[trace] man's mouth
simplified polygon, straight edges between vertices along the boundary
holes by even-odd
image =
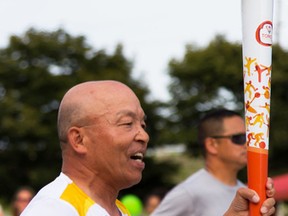
[[[133,161],[134,160],[141,161],[142,162],[144,157],[143,153],[137,152],[139,153],[136,153],[130,157]]]

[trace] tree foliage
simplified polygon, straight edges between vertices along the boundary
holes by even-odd
[[[169,64],[169,74],[172,80],[169,90],[173,99],[170,101],[171,113],[168,124],[171,132],[170,135],[166,135],[166,139],[174,140],[175,143],[186,143],[193,153],[197,155],[200,152],[197,144],[196,129],[197,123],[199,119],[204,113],[213,108],[225,107],[236,110],[244,114],[244,109],[243,104],[244,100],[243,85],[242,50],[241,44],[228,42],[223,36],[219,35],[206,47],[202,48],[191,45],[187,45],[183,58],[179,59],[172,59]],[[276,172],[281,172],[281,168],[287,167],[287,161],[285,158],[288,153],[288,147],[285,134],[288,130],[287,122],[288,118],[287,112],[288,108],[288,94],[285,86],[288,86],[288,78],[287,74],[288,68],[288,52],[283,49],[278,45],[273,46],[272,69],[271,123],[270,138],[270,170]]]
[[[149,145],[184,143],[190,148],[195,155],[199,154],[196,125],[199,119],[206,111],[216,107],[227,107],[243,112],[243,102],[242,53],[241,44],[227,42],[223,36],[218,36],[206,47],[199,48],[195,45],[188,45],[182,59],[172,59],[169,63],[169,74],[172,81],[169,88],[172,100],[167,103],[146,100],[150,92],[142,80],[133,78],[131,74],[133,63],[124,57],[122,45],[117,45],[113,53],[108,55],[104,50],[96,50],[88,44],[83,36],[71,36],[62,29],[52,32],[43,32],[30,29],[22,36],[11,36],[8,46],[0,50],[0,174],[1,184],[0,188],[2,195],[9,199],[17,186],[25,184],[32,185],[37,190],[57,176],[61,168],[61,154],[58,142],[56,126],[57,111],[61,99],[67,90],[74,85],[82,81],[110,79],[117,80],[125,83],[133,89],[138,96],[148,117],[147,122],[150,139]],[[271,170],[278,172],[284,171],[280,168],[288,166],[285,158],[288,153],[288,146],[286,142],[288,99],[286,88],[288,84],[288,77],[285,73],[288,69],[288,53],[278,45],[274,45],[273,52],[270,147],[269,153]],[[171,187],[171,182],[167,181],[171,175],[175,175],[178,167],[173,161],[169,163],[156,163],[152,158],[148,158],[142,181],[139,185],[128,190],[141,195],[154,187],[164,186]]]

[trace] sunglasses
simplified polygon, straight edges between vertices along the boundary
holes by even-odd
[[[218,136],[211,136],[212,138],[219,139],[225,138],[227,139],[231,139],[232,142],[237,145],[244,145],[246,142],[246,134],[234,134],[234,135]]]

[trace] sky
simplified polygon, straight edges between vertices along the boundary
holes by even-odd
[[[170,80],[167,71],[168,62],[173,58],[180,59],[184,56],[186,44],[194,44],[200,47],[204,47],[219,34],[224,35],[229,42],[242,42],[241,9],[241,0],[114,0],[51,0],[47,1],[35,0],[0,0],[0,48],[7,47],[10,35],[22,36],[31,26],[37,30],[52,31],[62,28],[72,36],[85,36],[88,43],[96,50],[103,49],[112,54],[117,44],[122,44],[125,57],[133,62],[133,77],[142,79],[151,91],[151,99],[168,100],[169,96],[167,89]],[[288,46],[288,0],[274,0],[274,39],[276,32],[278,41],[284,48]]]

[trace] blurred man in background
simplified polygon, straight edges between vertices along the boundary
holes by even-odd
[[[170,191],[152,215],[155,216],[209,216],[218,216],[224,214],[234,197],[238,189],[245,186],[242,182],[237,179],[238,172],[246,166],[247,160],[247,156],[245,128],[245,124],[243,118],[239,113],[225,109],[220,109],[209,113],[200,120],[198,131],[198,141],[202,148],[205,162],[205,168],[200,170],[189,177]]]
[[[25,186],[21,187],[15,192],[15,193],[13,197],[11,208],[12,216],[20,216],[20,215],[32,199],[33,198],[35,194],[34,190],[31,187]]]

